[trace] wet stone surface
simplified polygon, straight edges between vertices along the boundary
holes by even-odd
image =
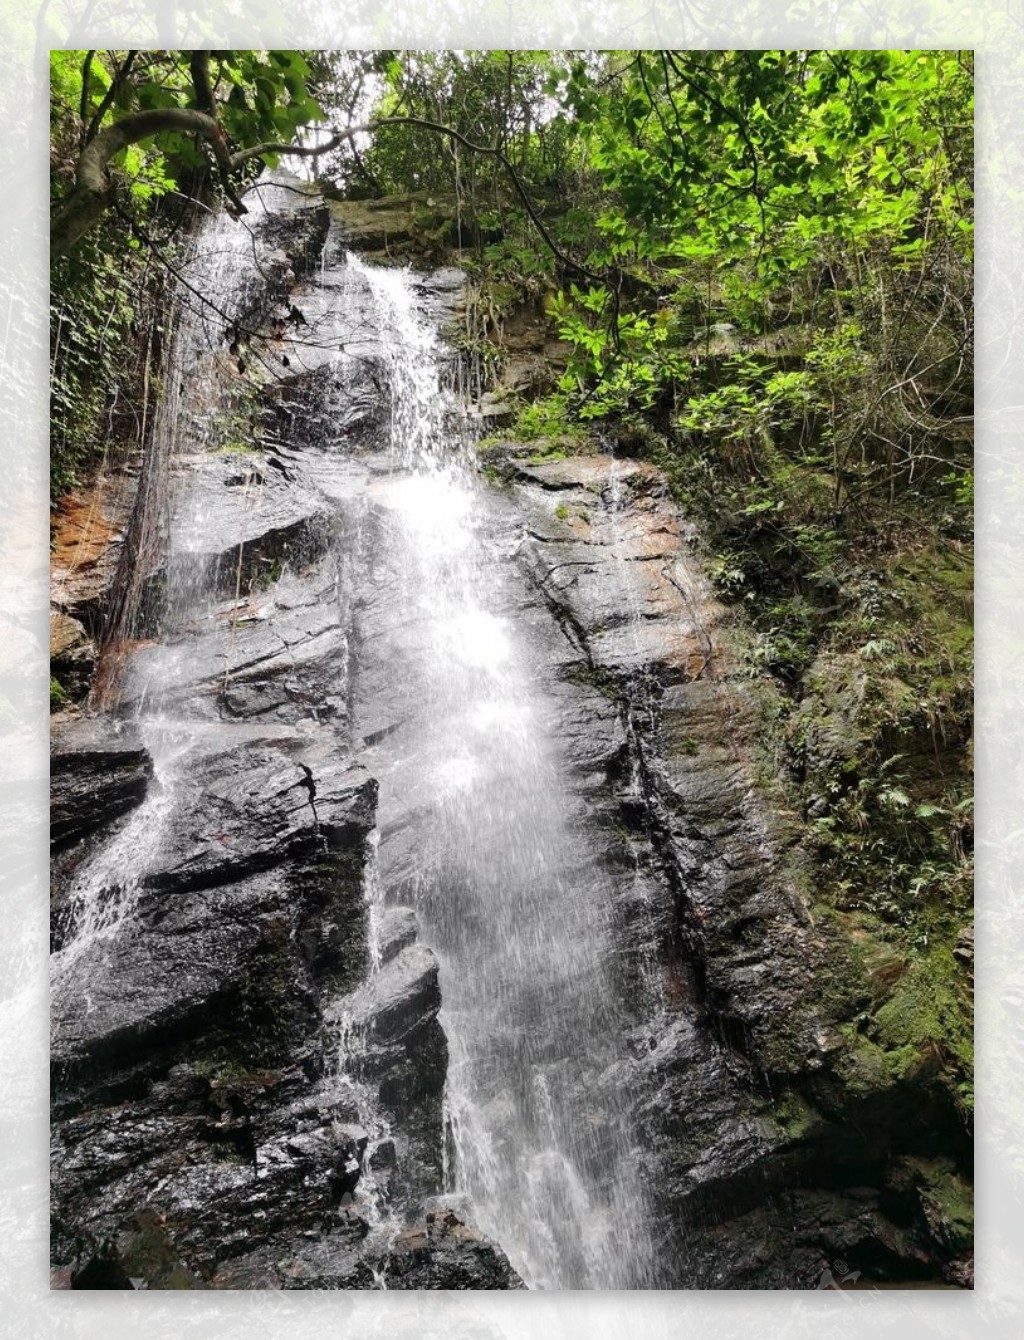
[[[434,655],[428,619],[403,613],[395,465],[380,455],[389,417],[366,299],[354,302],[342,357],[311,350],[263,393],[277,443],[190,463],[176,513],[189,563],[210,578],[188,619],[156,619],[164,634],[132,652],[114,713],[57,719],[53,787],[54,907],[57,936],[53,1045],[53,1280],[57,1288],[507,1289],[524,1287],[502,1244],[473,1227],[472,1213],[434,1207],[446,1158],[442,1100],[453,1054],[445,1032],[446,960],[427,935],[442,898],[471,907],[472,890],[450,863],[424,864],[437,795],[408,765],[433,746],[418,669]],[[612,1164],[614,1095],[633,1103],[632,1175],[646,1186],[659,1287],[813,1288],[839,1256],[877,1280],[970,1280],[963,1166],[934,1152],[960,1143],[928,1065],[856,1089],[844,1068],[846,1027],[871,989],[865,969],[834,928],[811,919],[786,863],[792,837],[770,816],[756,770],[757,709],[730,659],[723,620],[662,477],[650,465],[598,456],[530,466],[527,447],[509,444],[489,454],[508,482],[475,495],[484,602],[498,632],[510,630],[537,708],[532,726],[557,745],[555,780],[570,821],[562,861],[584,887],[615,891],[598,930],[615,948],[614,989],[624,1003],[621,1053],[561,1071],[565,1092],[588,1114],[587,1171],[598,1185]],[[274,272],[327,345],[340,342],[341,250],[388,225],[368,207],[355,217],[336,212],[324,282]],[[439,321],[458,313],[462,278],[442,270],[418,286]],[[274,238],[289,268],[327,221],[301,217]],[[502,1020],[499,1052],[511,1069],[529,1050],[514,1016]],[[518,1119],[496,1087],[490,1120],[501,1141]],[[77,947],[70,936],[92,916],[98,931]],[[481,965],[482,987],[500,993],[508,984]]]

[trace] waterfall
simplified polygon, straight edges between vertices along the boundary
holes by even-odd
[[[442,378],[443,351],[429,323],[418,314],[411,275],[397,270],[376,270],[351,257],[348,266],[370,287],[390,390],[390,471],[377,479],[373,492],[395,588],[392,618],[410,652],[392,671],[417,701],[419,726],[403,741],[401,760],[381,776],[380,823],[386,829],[398,804],[414,805],[417,816],[413,869],[400,895],[416,897],[423,938],[438,954],[450,1061],[446,1094],[448,1187],[475,1223],[499,1242],[530,1288],[639,1288],[653,1281],[649,1212],[641,1156],[631,1124],[624,1011],[616,996],[612,931],[613,891],[608,876],[573,831],[564,767],[546,731],[550,707],[538,689],[507,569],[486,542],[480,522],[490,504]]]
[[[757,705],[729,669],[722,620],[661,469],[613,450],[537,460],[516,442],[476,451],[459,354],[465,275],[448,268],[420,274],[345,256],[353,218],[297,185],[245,222],[209,217],[184,251],[181,288],[170,294],[135,527],[125,538],[119,696],[55,714],[52,911],[53,1287],[393,1290],[813,1287],[818,1251],[839,1255],[864,1222],[864,1195],[821,1159],[830,1121],[855,1132],[838,1172],[877,1166],[882,1189],[912,1163],[958,1213],[924,1227],[915,1198],[882,1197],[878,1242],[861,1264],[881,1281],[967,1278],[966,1180],[971,1144],[939,1091],[882,1070],[867,1089],[847,1016],[871,984],[837,924],[823,937],[803,903],[793,826],[770,817],[779,797],[756,777]],[[114,555],[110,548],[68,608],[92,626]],[[782,1233],[772,1187],[806,1192],[809,1213]],[[854,1128],[867,1091],[883,1112],[866,1136]],[[950,1160],[936,1158],[934,1114],[948,1124]],[[827,1111],[803,1079],[829,1075]]]
[[[354,720],[331,741],[345,755],[351,748],[379,781],[378,842],[363,873],[371,980],[386,974],[381,928],[386,905],[416,904],[421,942],[437,954],[448,1065],[435,1160],[420,1126],[413,1173],[388,1171],[403,1141],[402,1119],[359,1063],[367,1040],[340,1015],[340,1063],[322,1077],[316,1099],[356,1117],[370,1144],[354,1202],[367,1223],[366,1260],[383,1261],[405,1218],[417,1219],[430,1192],[440,1192],[465,1219],[493,1238],[532,1288],[644,1288],[656,1282],[648,1180],[631,1110],[634,1095],[616,933],[615,889],[597,842],[578,825],[567,761],[551,738],[555,710],[529,629],[506,506],[480,479],[452,364],[414,275],[347,258],[342,269],[328,265],[303,303],[319,337],[292,356],[321,377],[329,420],[337,403],[339,433],[322,441],[312,429],[300,479],[323,513],[335,510],[336,563],[354,607],[356,642],[341,671]],[[166,351],[165,390],[154,427],[146,525],[166,543],[160,586],[145,590],[155,642],[132,655],[124,702],[154,767],[146,796],[72,872],[52,961],[56,1036],[75,1013],[91,1011],[90,984],[102,967],[109,1004],[122,960],[147,923],[147,897],[184,842],[217,843],[203,824],[189,837],[187,815],[203,812],[206,758],[225,753],[232,730],[307,740],[312,726],[231,725],[210,666],[232,665],[242,543],[229,538],[261,500],[259,482],[225,489],[225,459],[210,452],[234,443],[244,382],[228,344],[263,277],[253,237],[232,221],[210,219],[196,237],[184,275],[214,306],[192,303],[183,285]],[[374,705],[384,730],[360,722],[360,584],[364,593],[386,569],[387,597],[374,608],[383,631],[386,706]],[[356,456],[342,443],[357,409],[383,453]],[[391,835],[402,826],[412,845],[396,865]]]
[[[267,187],[255,194],[248,228],[222,213],[206,217],[189,237],[176,286],[169,297],[168,340],[162,393],[142,466],[135,511],[112,595],[107,637],[138,636],[142,617],[159,626],[160,639],[147,659],[131,716],[153,764],[154,776],[145,799],[120,830],[88,860],[76,876],[62,912],[59,942],[50,963],[54,1001],[69,1009],[76,998],[88,999],[89,955],[108,951],[116,936],[129,932],[145,879],[154,866],[173,823],[177,786],[202,732],[198,714],[188,702],[173,701],[191,651],[181,635],[213,597],[213,563],[202,547],[206,520],[191,474],[181,465],[223,439],[225,418],[233,412],[242,382],[227,375],[226,325],[238,319],[247,297],[260,281],[255,238],[267,214],[263,201]],[[166,561],[159,597],[148,583],[163,551]]]

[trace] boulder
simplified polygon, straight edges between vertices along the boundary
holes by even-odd
[[[500,1247],[460,1220],[450,1209],[428,1213],[424,1227],[411,1228],[398,1233],[382,1271],[387,1289],[463,1290],[474,1289],[502,1290],[526,1288]]]
[[[374,1043],[402,1043],[435,1020],[441,1001],[438,979],[439,966],[436,957],[428,947],[412,944],[401,950],[353,993],[330,1007],[324,1017],[350,1035],[361,1036]]]

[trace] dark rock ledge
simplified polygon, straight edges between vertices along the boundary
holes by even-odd
[[[858,945],[802,891],[796,824],[758,765],[759,705],[735,665],[725,616],[700,570],[686,527],[658,470],[642,462],[596,456],[530,465],[525,458],[536,448],[508,443],[488,450],[488,463],[506,478],[525,532],[519,559],[577,655],[556,673],[591,692],[593,728],[566,703],[563,737],[570,740],[590,802],[619,834],[608,859],[627,861],[648,890],[664,981],[661,1012],[637,1022],[634,1036],[641,1121],[646,1133],[646,1173],[674,1230],[675,1278],[693,1287],[813,1288],[837,1259],[874,1281],[971,1283],[970,1138],[941,1078],[941,1053],[930,1047],[898,1066],[880,1063],[855,1030],[876,990]],[[638,932],[624,903],[623,942]],[[604,723],[610,706],[620,719],[618,734]]]

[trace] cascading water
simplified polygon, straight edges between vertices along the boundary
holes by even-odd
[[[420,817],[411,891],[416,897],[424,937],[441,962],[442,1015],[450,1052],[446,1105],[450,1127],[449,1191],[460,1193],[474,1222],[498,1240],[529,1286],[541,1288],[639,1288],[653,1283],[650,1217],[630,1119],[623,1014],[615,994],[611,888],[596,859],[586,859],[572,835],[559,759],[545,738],[545,704],[533,685],[527,645],[519,638],[502,572],[480,535],[479,518],[487,506],[440,375],[442,353],[432,328],[418,316],[409,275],[348,259],[372,292],[390,385],[393,472],[375,486],[393,572],[399,573],[396,613],[419,648],[416,693],[423,723],[390,776],[381,776],[380,823],[386,827],[393,798],[415,794]]]
[[[51,964],[55,989],[66,988],[73,969],[88,950],[112,941],[131,917],[154,851],[158,848],[168,826],[173,808],[173,778],[178,761],[189,748],[190,739],[179,731],[161,729],[162,723],[154,722],[143,728],[149,751],[156,765],[146,802],[135,811],[114,838],[89,860],[74,882],[60,920],[60,946]]]
[[[383,365],[390,407],[389,462],[369,465],[372,524],[347,526],[350,547],[384,550],[396,583],[390,617],[414,647],[406,690],[417,702],[391,767],[380,774],[379,826],[385,836],[399,802],[419,813],[412,876],[396,888],[373,856],[365,873],[371,976],[384,970],[380,933],[382,903],[416,899],[422,941],[438,953],[449,1061],[445,1098],[444,1189],[504,1249],[527,1284],[537,1288],[642,1288],[654,1282],[651,1216],[631,1114],[625,1015],[617,995],[612,888],[600,858],[573,829],[564,765],[547,738],[552,705],[539,689],[530,640],[516,621],[521,576],[494,547],[493,503],[477,476],[458,396],[444,389],[446,352],[421,307],[412,276],[349,260],[337,293],[322,275],[320,292],[307,301],[345,332],[347,354]],[[213,316],[184,302],[167,354],[165,394],[155,427],[152,523],[168,531],[160,642],[133,661],[136,725],[155,767],[145,800],[74,877],[53,969],[56,1027],[88,1001],[89,975],[134,934],[150,877],[170,847],[186,793],[196,802],[192,772],[207,746],[222,747],[228,725],[189,671],[193,626],[214,623],[230,670],[235,600],[225,599],[223,527],[214,545],[203,490],[176,462],[203,469],[205,447],[224,444],[234,385],[224,330],[243,307],[254,270],[252,238],[230,221],[212,221],[200,232],[187,275],[216,306]],[[373,1150],[403,1137],[359,1063],[365,1039],[341,1017],[341,1064],[325,1077],[318,1099],[355,1112]],[[360,1173],[355,1205],[368,1224],[366,1260],[383,1260],[401,1222],[387,1166],[368,1160]],[[312,452],[304,478],[351,521],[358,512],[330,454]],[[427,1157],[408,1182],[414,1213],[442,1170]],[[259,484],[244,489],[243,508],[260,506]]]
[[[88,969],[82,966],[91,952],[101,952],[129,928],[145,878],[157,858],[173,818],[178,779],[203,730],[187,703],[168,706],[173,689],[184,680],[180,631],[200,614],[212,595],[212,563],[201,547],[207,522],[187,474],[175,481],[174,468],[191,453],[201,453],[222,429],[222,418],[230,411],[231,391],[222,366],[225,321],[234,320],[258,271],[254,259],[254,235],[224,214],[208,217],[192,236],[177,290],[172,294],[172,331],[161,398],[140,486],[142,521],[136,540],[125,629],[134,627],[146,579],[159,554],[161,533],[165,538],[166,564],[160,623],[162,636],[149,658],[134,710],[141,739],[153,761],[154,777],[142,803],[116,835],[88,861],[73,882],[61,919],[63,935],[50,963],[54,1003],[65,1008],[87,991]],[[251,220],[257,227],[266,214],[262,188],[254,198]]]

